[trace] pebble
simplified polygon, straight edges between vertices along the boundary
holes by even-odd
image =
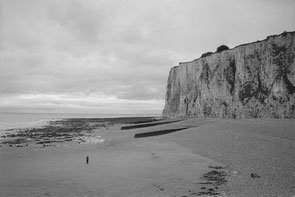
[[[254,178],[260,178],[260,176],[256,173],[251,173],[251,177]]]

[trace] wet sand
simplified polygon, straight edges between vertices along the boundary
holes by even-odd
[[[0,150],[1,196],[127,196],[198,196],[212,188],[220,196],[294,196],[295,147],[294,120],[235,120],[201,119],[192,118],[173,123],[129,130],[120,130],[121,125],[113,125],[107,129],[98,129],[94,132],[106,140],[102,143],[92,144],[80,144],[73,141],[61,143],[59,147],[51,146],[40,149],[36,149],[32,146],[18,148],[1,145]],[[224,173],[230,173],[225,178],[229,180],[216,188],[212,183],[206,185],[206,176],[210,178],[210,172],[217,171],[214,167],[225,166]],[[178,131],[164,135],[157,135],[144,138],[133,138],[137,134],[164,130],[179,129]],[[251,173],[259,174],[260,178],[252,178]],[[90,163],[86,164],[86,155],[90,156]],[[181,130],[184,126],[190,128]]]
[[[137,130],[127,131],[121,131],[119,125],[115,125],[107,129],[99,129],[94,132],[106,140],[102,143],[92,144],[80,144],[73,141],[68,141],[61,143],[54,142],[56,146],[46,146],[43,148],[37,148],[32,144],[22,147],[2,145],[0,154],[1,158],[0,166],[1,174],[1,196],[106,196],[110,197],[149,196],[196,196],[201,189],[202,185],[200,185],[202,175],[210,170],[207,166],[220,166],[221,164],[210,159],[195,154],[190,150],[177,144],[177,143],[155,138],[145,139],[147,138],[135,139],[134,134]],[[89,155],[89,164],[86,164],[86,156]]]

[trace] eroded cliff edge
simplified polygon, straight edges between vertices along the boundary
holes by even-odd
[[[284,32],[282,34],[268,37],[264,40],[242,45],[237,47],[194,60],[190,62],[180,63],[179,66],[173,67],[170,71],[167,84],[165,107],[163,111],[163,116],[168,117],[183,117],[187,116],[208,117],[237,118],[295,118],[295,32]]]

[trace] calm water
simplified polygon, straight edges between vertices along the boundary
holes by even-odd
[[[66,118],[103,118],[124,117],[131,117],[153,116],[154,115],[139,114],[125,115],[127,114],[74,114],[66,113],[68,114],[54,113],[47,113],[49,114],[43,113],[0,113],[0,134],[8,129],[27,128],[34,127],[38,127],[43,125],[47,123],[48,121],[61,119]]]

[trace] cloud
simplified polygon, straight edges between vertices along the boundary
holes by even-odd
[[[85,95],[61,94],[26,94],[24,95],[11,95],[3,97],[0,96],[0,109],[8,111],[16,111],[26,113],[38,113],[46,111],[48,113],[74,113],[81,112],[79,113],[118,114],[149,114],[153,115],[158,114],[162,111],[163,101],[157,100],[142,101],[138,100],[134,100],[130,101],[125,99],[120,99],[113,97],[108,97],[100,95],[90,96]]]
[[[268,35],[294,30],[295,4],[292,0],[278,1],[268,1],[264,0],[256,1],[229,0],[225,2],[213,0],[206,1],[190,0],[164,0],[154,1],[132,0],[121,1],[105,0],[28,0],[24,1],[10,0],[1,0],[0,33],[0,92],[1,100],[0,111],[36,110],[71,111],[79,112],[96,111],[104,112],[117,111],[141,111],[161,113],[159,105],[164,105],[165,90],[169,69],[182,61],[189,61],[199,57],[203,52],[214,51],[221,43],[232,47],[243,43],[265,38]],[[105,101],[112,103],[107,105]],[[61,95],[66,95],[66,99]]]
[[[53,20],[61,29],[65,34],[74,36],[78,39],[82,41],[86,42],[86,44],[95,44],[98,40],[100,33],[103,33],[103,26],[105,25],[106,19],[105,11],[103,7],[96,7],[91,4],[84,4],[80,2],[76,1],[68,1],[62,2],[57,2],[51,3],[48,14],[49,18]]]

